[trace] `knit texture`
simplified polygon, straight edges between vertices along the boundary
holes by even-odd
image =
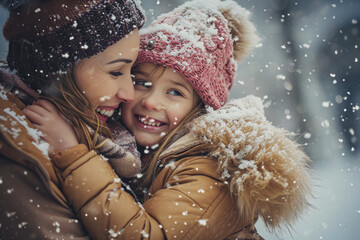
[[[47,84],[49,78],[54,78],[58,74],[64,73],[77,62],[85,58],[88,58],[101,52],[121,39],[132,31],[137,28],[141,28],[144,23],[145,18],[141,8],[132,0],[50,0],[48,1],[34,1],[23,7],[18,8],[12,11],[9,18],[4,27],[3,32],[4,36],[9,42],[9,50],[7,58],[10,69],[17,71],[18,75],[23,78],[25,83],[29,84],[35,90],[44,88]]]
[[[95,144],[97,145],[102,144],[96,151],[109,161],[115,172],[121,177],[132,177],[140,171],[141,165],[140,154],[137,149],[135,138],[120,122],[116,121],[109,120],[107,124],[112,133],[114,140],[112,140],[101,135],[97,136]],[[94,133],[93,129],[89,128],[91,134]]]
[[[230,89],[233,85],[236,73],[237,66],[234,57],[234,41],[238,41],[239,38],[249,38],[249,36],[232,36],[232,33],[229,21],[225,18],[221,11],[234,7],[238,10],[233,13],[243,15],[240,19],[245,27],[248,25],[254,30],[252,23],[247,20],[249,13],[234,2],[230,0],[223,2],[217,0],[199,1],[189,2],[184,4],[172,11],[162,15],[147,28],[140,31],[141,35],[140,50],[136,64],[147,62],[169,67],[175,70],[186,79],[190,82],[204,103],[216,109],[224,105],[228,98]],[[255,35],[253,42],[248,41],[243,44],[245,49],[254,47],[258,39],[254,31],[245,31],[245,34]]]

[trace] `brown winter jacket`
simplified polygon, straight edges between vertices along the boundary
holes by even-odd
[[[89,239],[87,234],[82,225],[77,219],[76,215],[67,202],[59,187],[62,179],[47,156],[46,148],[47,144],[43,142],[34,127],[25,117],[21,110],[26,106],[19,99],[0,86],[0,239]],[[7,77],[0,72],[0,77]]]
[[[267,225],[274,228],[292,223],[308,204],[306,199],[310,186],[307,165],[309,160],[296,143],[290,140],[286,131],[274,127],[265,119],[261,100],[251,96],[230,103],[225,107],[216,111],[211,111],[192,122],[189,133],[178,140],[160,155],[160,161],[166,164],[158,169],[158,173],[149,189],[147,198],[142,205],[135,202],[132,196],[125,191],[121,182],[108,163],[93,151],[89,151],[85,145],[80,145],[59,153],[54,157],[54,161],[63,172],[63,190],[91,236],[97,239],[223,239],[263,239],[251,229],[251,224],[257,216],[261,216]],[[204,154],[202,144],[209,144],[211,151]]]

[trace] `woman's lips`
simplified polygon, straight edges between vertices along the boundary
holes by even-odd
[[[97,113],[99,113],[99,114],[107,117],[111,117],[112,116],[114,112],[114,108],[103,107],[99,107],[97,108],[96,109]]]
[[[101,114],[97,112],[97,114],[99,118],[99,120],[105,123],[106,121],[107,123],[108,117],[107,116],[101,115]]]
[[[100,106],[96,108],[97,115],[98,115],[100,120],[104,122],[106,122],[108,118],[112,116],[113,115],[115,110],[117,107],[118,106],[114,107],[104,106]]]

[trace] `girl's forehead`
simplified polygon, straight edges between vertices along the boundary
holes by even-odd
[[[159,65],[154,63],[141,63],[134,67],[133,71],[136,73],[139,73],[149,75],[160,75],[164,74],[164,73],[168,67]]]
[[[139,74],[146,78],[150,81],[162,79],[161,82],[165,81],[169,83],[170,84],[174,84],[178,86],[181,86],[187,89],[190,93],[194,92],[196,93],[195,89],[194,88],[190,82],[183,76],[175,70],[170,67],[159,65],[152,63],[141,63],[134,68],[133,71],[134,74]]]

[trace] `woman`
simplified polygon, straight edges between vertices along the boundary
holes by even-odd
[[[53,147],[57,144],[66,147],[59,138],[51,139],[43,135],[28,121],[23,112],[27,112],[26,106],[32,103],[39,98],[45,98],[55,104],[59,110],[72,124],[77,134],[76,141],[82,142],[90,149],[98,148],[98,137],[107,138],[111,141],[112,135],[105,122],[121,102],[131,101],[134,96],[130,70],[136,58],[139,45],[139,36],[138,29],[144,24],[144,14],[139,6],[132,1],[86,0],[67,1],[63,0],[44,1],[1,1],[1,4],[11,11],[9,18],[3,29],[4,36],[10,42],[7,60],[9,68],[16,72],[15,76],[1,70],[0,146],[0,195],[0,239],[72,239],[89,238],[74,214],[60,188],[61,174],[48,158],[48,144],[41,139],[45,138]],[[58,122],[52,122],[52,129],[66,132]]]

